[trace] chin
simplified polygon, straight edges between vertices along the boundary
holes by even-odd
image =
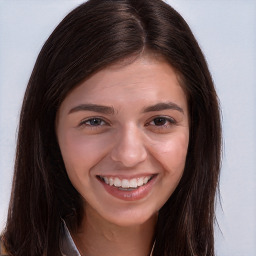
[[[123,227],[139,226],[147,223],[156,220],[158,215],[158,212],[151,213],[147,213],[143,211],[140,212],[132,210],[132,211],[127,210],[124,212],[118,212],[117,210],[116,214],[109,216],[109,219],[106,215],[106,220],[111,223],[118,226]]]

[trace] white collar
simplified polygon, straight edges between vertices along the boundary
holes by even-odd
[[[60,249],[63,256],[81,256],[74,242],[66,224],[64,220],[63,219],[64,233],[60,241]]]

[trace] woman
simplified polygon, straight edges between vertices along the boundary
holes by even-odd
[[[198,255],[214,255],[214,236],[213,232],[215,195],[218,184],[220,164],[220,122],[217,96],[203,55],[187,24],[177,12],[160,0],[116,0],[90,0],[74,10],[60,23],[46,42],[39,55],[27,87],[21,112],[13,188],[6,227],[2,235],[3,244],[10,255],[83,255],[87,256],[102,255],[134,255],[138,256],[153,255]]]

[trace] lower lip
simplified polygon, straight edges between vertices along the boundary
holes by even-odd
[[[107,192],[111,195],[119,199],[127,201],[134,201],[142,199],[146,197],[150,192],[156,180],[157,175],[154,175],[152,179],[146,184],[131,191],[121,190],[114,186],[107,185],[104,181],[100,180],[99,180]]]

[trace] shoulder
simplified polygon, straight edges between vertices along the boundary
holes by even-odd
[[[1,239],[0,240],[0,256],[8,256],[9,255],[6,250]]]

